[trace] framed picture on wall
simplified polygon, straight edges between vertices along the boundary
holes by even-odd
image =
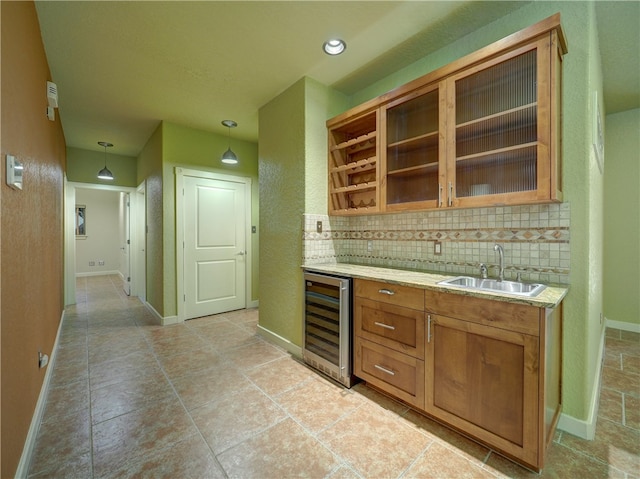
[[[75,234],[77,238],[82,238],[86,237],[87,232],[86,231],[86,205],[76,205],[75,210]]]
[[[604,140],[603,123],[600,106],[598,100],[598,92],[595,90],[593,97],[594,106],[593,107],[594,114],[593,125],[593,145],[596,159],[601,175],[604,171]]]

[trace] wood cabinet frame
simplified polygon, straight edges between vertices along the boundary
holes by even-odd
[[[476,438],[508,457],[537,471],[544,467],[545,453],[551,442],[562,408],[561,384],[562,368],[562,303],[554,310],[453,294],[425,291],[425,302],[428,319],[425,359],[426,380],[425,385],[425,412],[459,430]],[[466,418],[455,413],[456,406],[448,409],[435,403],[435,391],[442,385],[436,384],[439,365],[435,346],[445,329],[486,339],[505,345],[505,350],[512,346],[521,348],[522,372],[522,390],[520,398],[523,412],[520,438],[516,440],[476,420],[473,412]],[[458,360],[466,359],[457,353]]]
[[[335,165],[330,158],[329,203],[329,215],[345,215],[379,213],[451,207],[470,207],[527,204],[562,201],[561,146],[561,113],[562,55],[567,52],[566,41],[560,23],[560,13],[550,17],[380,96],[327,121],[330,156],[336,144],[333,135],[336,130],[372,112],[377,111],[376,184],[357,186],[335,184],[335,176],[331,172]],[[455,181],[455,80],[532,49],[537,49],[537,87],[538,91],[536,156],[537,172],[536,189],[516,192],[462,197],[456,196]],[[438,200],[430,199],[388,204],[387,151],[387,126],[386,113],[389,109],[435,88],[439,89],[439,191]],[[374,207],[364,202],[362,207],[344,198],[350,194],[349,187],[354,191],[360,188],[375,190],[376,201]]]
[[[384,283],[372,280],[356,279],[354,286],[354,374],[375,387],[403,401],[426,414],[475,439],[517,462],[537,471],[544,467],[545,454],[552,441],[562,407],[562,304],[552,309],[432,290]],[[398,330],[385,331],[390,325]],[[409,330],[416,338],[408,338]]]

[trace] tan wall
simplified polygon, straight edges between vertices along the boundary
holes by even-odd
[[[1,130],[2,178],[0,187],[1,215],[1,300],[0,331],[1,357],[0,474],[3,478],[14,477],[47,369],[38,369],[38,350],[51,355],[63,308],[63,227],[63,175],[65,160],[65,143],[59,119],[52,123],[46,117],[46,81],[51,79],[43,47],[35,8],[33,2],[1,2],[2,83],[1,88]],[[25,164],[23,191],[10,189],[5,183],[5,156],[9,152]]]

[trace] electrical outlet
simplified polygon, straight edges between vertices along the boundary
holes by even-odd
[[[435,242],[434,243],[434,255],[441,255],[442,253],[442,247],[441,242],[437,241]]]
[[[105,265],[105,261],[103,260],[99,260],[98,263],[99,266],[103,266]]]
[[[368,240],[367,243],[367,250],[368,252],[372,252],[373,248],[372,240]]]
[[[96,265],[95,261],[89,261],[89,266],[94,266]]]
[[[316,226],[317,233],[322,233],[323,229],[322,221],[320,220],[318,220]]]

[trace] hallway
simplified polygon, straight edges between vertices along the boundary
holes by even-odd
[[[360,384],[349,391],[336,386],[293,359],[288,353],[256,336],[258,310],[241,310],[163,327],[154,325],[152,316],[137,299],[125,296],[118,276],[96,276],[77,279],[77,304],[67,309],[59,340],[50,389],[29,470],[29,478],[216,478],[220,477],[265,478],[308,477],[315,478],[470,477],[529,477],[636,478],[640,467],[640,335],[616,330],[607,330],[603,384],[596,441],[585,441],[558,430],[541,477]]]

